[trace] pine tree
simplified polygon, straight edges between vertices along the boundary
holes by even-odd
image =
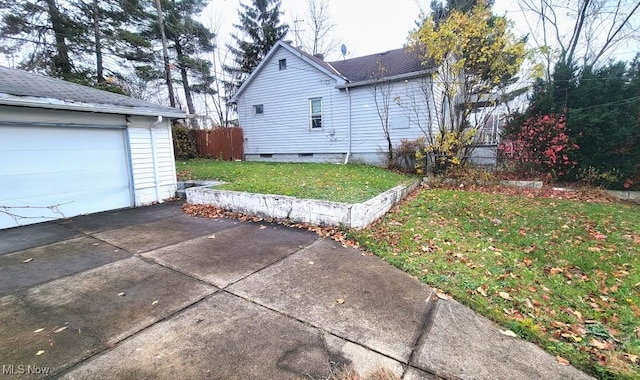
[[[242,84],[245,79],[257,66],[277,41],[285,37],[289,29],[288,25],[280,21],[280,16],[284,13],[280,12],[281,0],[252,0],[250,5],[241,3],[239,12],[240,23],[233,25],[238,33],[231,36],[236,46],[227,45],[228,50],[234,55],[234,65],[223,68],[233,77],[232,82],[224,83],[228,95],[232,95]]]
[[[0,6],[3,15],[0,21],[0,38],[3,42],[1,50],[6,54],[14,54],[25,56],[20,65],[27,70],[44,72],[50,75],[67,79],[72,79],[77,72],[74,61],[79,55],[71,53],[79,49],[76,48],[81,36],[82,25],[67,12],[63,12],[56,0],[37,1],[29,0],[16,1],[2,0]]]
[[[213,91],[211,86],[215,78],[211,74],[211,63],[207,60],[199,57],[200,53],[213,51],[214,47],[213,42],[214,34],[206,27],[193,18],[200,13],[209,2],[205,0],[186,0],[178,1],[172,0],[164,3],[165,23],[165,28],[167,39],[172,42],[172,48],[175,53],[176,65],[180,72],[180,78],[178,82],[182,84],[189,113],[196,115],[192,92],[209,94]]]
[[[116,0],[107,2],[95,0],[69,0],[64,2],[57,0],[36,1],[32,0],[0,0],[0,8],[3,12],[0,22],[0,39],[3,43],[0,49],[3,53],[21,57],[20,67],[30,71],[42,72],[48,75],[87,85],[93,85],[110,90],[123,91],[109,84],[104,78],[108,75],[117,75],[120,65],[109,70],[103,57],[107,55],[118,58],[122,56],[119,47],[124,30],[136,29],[136,25],[145,15],[141,0]]]

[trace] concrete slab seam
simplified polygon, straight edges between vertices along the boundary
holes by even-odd
[[[312,246],[325,239],[318,237],[315,241],[308,245],[298,249],[278,259],[271,263],[248,274],[234,281],[229,282],[228,284],[220,288],[221,290],[225,290],[229,287],[238,283],[239,282],[244,280],[253,275],[261,272],[272,266],[276,265],[295,254],[302,252],[306,250]],[[230,294],[236,294],[226,291]]]
[[[246,298],[227,289],[223,289],[219,291],[222,292],[250,303],[254,305],[276,313],[288,319],[301,323],[305,326],[315,329],[319,331],[353,344],[389,359],[400,363],[404,368],[408,366],[408,363],[388,355],[373,348],[362,344],[347,337],[340,336],[308,321],[288,314],[282,310],[276,309],[252,299]],[[413,368],[420,369],[415,367]]]
[[[155,259],[143,256],[138,253],[133,255],[133,257],[139,259],[144,262],[152,265],[156,265],[165,269],[167,269],[189,278],[195,281],[205,285],[214,287],[218,292],[221,288],[209,282],[193,276],[186,272],[174,267],[167,264],[164,264],[155,260]]]
[[[124,337],[118,341],[94,352],[69,366],[56,373],[52,373],[51,377],[59,378],[70,372],[78,366],[90,361],[97,356],[115,349],[126,342],[157,324],[170,319],[192,307],[197,305],[206,299],[220,292],[219,288],[215,288],[214,291],[203,295],[196,299],[191,303],[173,311],[162,317],[157,319],[140,329]]]
[[[433,325],[433,318],[440,306],[440,300],[432,292],[426,306],[424,313],[420,329],[412,345],[411,352],[407,363],[408,367],[412,367],[431,374],[439,377],[439,375],[428,370],[416,367],[411,365],[417,353],[417,348],[420,346],[420,342],[427,336],[428,336]],[[406,369],[402,376],[403,379],[406,374]]]

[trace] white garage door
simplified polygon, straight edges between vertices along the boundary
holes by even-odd
[[[38,127],[32,126],[3,126],[0,122],[0,229],[76,215],[132,206],[128,158],[124,129]]]

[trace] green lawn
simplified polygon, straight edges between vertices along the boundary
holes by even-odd
[[[220,161],[201,159],[176,162],[179,179],[213,179],[225,181],[230,183],[216,188],[223,189],[256,193],[288,195],[300,198],[319,199],[350,203],[363,202],[383,192],[403,183],[409,183],[417,178],[406,176],[373,166],[300,163],[276,163]]]
[[[551,199],[537,199],[524,196],[448,190],[422,190],[416,197],[407,201],[367,230],[349,233],[363,247],[425,282],[450,294],[458,300],[556,355],[569,360],[574,365],[600,378],[640,378],[638,358],[640,354],[640,206],[620,204],[603,204]]]

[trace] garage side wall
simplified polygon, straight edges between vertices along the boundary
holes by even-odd
[[[132,173],[135,192],[135,206],[146,205],[155,202],[161,202],[166,199],[175,196],[176,188],[176,181],[175,166],[170,125],[170,121],[165,119],[157,124],[157,118],[147,117],[129,117],[128,134],[131,157]]]

